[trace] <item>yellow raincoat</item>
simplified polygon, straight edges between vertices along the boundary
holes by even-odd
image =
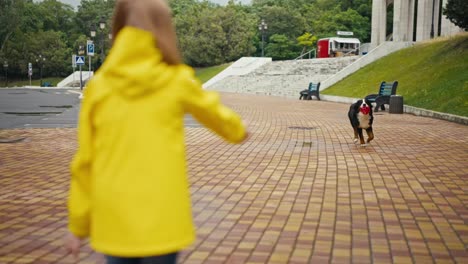
[[[218,93],[203,91],[201,84],[195,80],[193,69],[184,65],[168,65],[164,62],[152,34],[146,31],[131,27],[125,27],[119,33],[107,59],[85,90],[80,113],[78,134],[79,148],[71,164],[72,175],[68,205],[69,213],[69,231],[80,237],[90,237],[92,246],[95,250],[106,254],[125,257],[159,255],[179,251],[193,242],[195,235],[192,221],[191,208],[186,171],[184,139],[184,113],[189,112],[199,121],[230,142],[239,144],[245,136],[245,130],[240,118],[236,113],[221,104]]]

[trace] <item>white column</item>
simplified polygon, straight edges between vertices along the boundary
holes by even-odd
[[[416,36],[416,40],[419,41],[430,39],[431,24],[432,16],[432,1],[434,0],[419,0],[418,3],[417,21]]]
[[[379,38],[380,42],[378,43],[382,43],[386,41],[386,37],[387,13],[387,2],[390,0],[383,0],[380,5],[379,8],[380,19],[379,24],[380,29],[379,34]]]
[[[371,49],[375,48],[376,47],[385,41],[386,23],[386,0],[373,0],[372,3],[372,17],[371,40]]]
[[[403,10],[401,0],[395,0],[394,5],[393,29],[393,41],[401,41],[403,40],[405,36],[404,37],[405,34],[403,30],[403,25],[406,21],[405,12],[405,10]]]
[[[393,33],[393,41],[413,41],[413,32],[414,4],[414,0],[394,0],[394,10]]]
[[[439,28],[439,23],[438,23],[441,12],[439,6],[440,8],[440,0],[435,0],[434,7],[434,38],[438,36]]]

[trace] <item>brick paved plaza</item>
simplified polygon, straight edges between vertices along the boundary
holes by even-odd
[[[302,101],[273,97],[233,94],[223,94],[223,100],[242,115],[251,133],[251,139],[242,145],[232,145],[225,143],[206,129],[199,127],[187,127],[187,146],[194,217],[197,228],[197,242],[180,254],[180,263],[468,263],[468,127],[450,122],[408,115],[376,113],[374,125],[375,140],[366,148],[357,147],[352,140],[353,131],[347,118],[348,105],[321,101]],[[0,263],[74,263],[62,248],[62,238],[66,224],[66,201],[69,178],[69,162],[76,148],[76,129],[48,129],[0,130],[0,139],[27,138],[20,142],[0,145]],[[92,252],[86,244],[82,249],[80,263],[104,263],[101,255]]]

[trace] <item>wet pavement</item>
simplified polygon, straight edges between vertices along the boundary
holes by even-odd
[[[77,89],[39,88],[35,89],[19,88],[10,88],[6,89],[0,89],[0,129],[23,128],[42,128],[75,127],[79,109],[81,91]]]
[[[374,127],[375,139],[368,147],[358,147],[352,142],[353,131],[347,118],[348,105],[321,101],[303,101],[279,98],[225,93],[222,100],[242,115],[251,133],[251,138],[242,145],[232,145],[224,142],[205,128],[194,126],[186,126],[186,137],[194,218],[197,229],[197,240],[193,245],[182,252],[179,259],[179,263],[468,263],[468,127],[445,121],[403,114],[379,113],[375,115]],[[66,202],[69,179],[69,162],[76,149],[76,128],[0,129],[0,139],[7,143],[0,143],[0,263],[75,263],[62,248],[62,238],[66,224]],[[80,263],[103,263],[102,256],[84,245],[80,255]]]
[[[76,128],[77,124],[82,92],[80,89],[72,88],[65,89],[53,88],[9,88],[7,89],[0,89],[0,129],[29,128],[57,128],[61,127]],[[201,126],[189,115],[185,115],[184,120],[185,126],[196,127]]]

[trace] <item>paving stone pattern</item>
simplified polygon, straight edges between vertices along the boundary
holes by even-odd
[[[250,139],[242,145],[230,145],[202,127],[187,127],[187,155],[189,166],[194,218],[197,228],[197,241],[180,255],[179,263],[468,263],[467,245],[468,241],[468,127],[449,122],[404,114],[379,113],[375,118],[375,140],[365,148],[354,145],[352,139],[353,133],[346,114],[349,105],[320,101],[299,101],[272,97],[232,94],[223,94],[223,100],[242,115],[251,133]],[[76,130],[72,128],[52,129],[0,130],[0,139],[27,138],[23,141],[0,145],[0,263],[74,263],[62,248],[62,238],[66,225],[66,201],[69,178],[69,162],[76,148],[75,136]],[[103,263],[103,257],[84,244],[80,257],[80,263]]]

